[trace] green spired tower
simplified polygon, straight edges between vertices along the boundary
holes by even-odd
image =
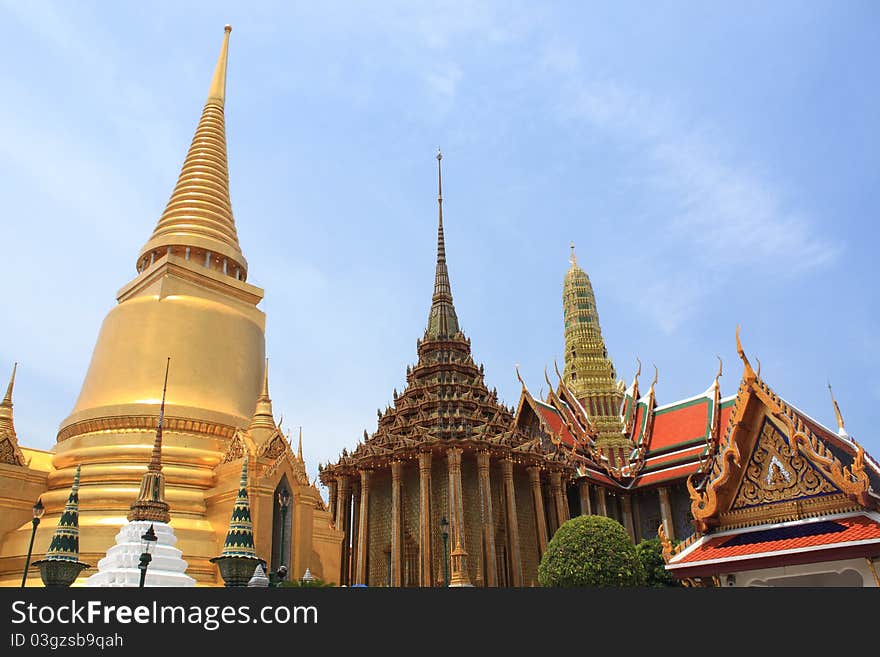
[[[60,517],[45,558],[32,564],[39,567],[42,579],[46,587],[69,587],[83,569],[89,568],[88,564],[79,561],[78,494],[80,479],[80,465],[76,469],[71,490],[64,511]]]
[[[623,383],[617,381],[614,366],[608,355],[601,331],[594,293],[588,276],[577,264],[574,244],[571,243],[570,269],[565,276],[563,290],[563,300],[565,331],[565,357],[564,380],[585,408],[598,434],[597,444],[613,464],[623,460],[631,448],[630,440],[624,435],[620,414],[620,408],[623,397]]]

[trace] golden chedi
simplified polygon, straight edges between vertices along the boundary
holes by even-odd
[[[322,558],[336,563],[342,534],[332,529],[316,488],[307,481],[301,453],[295,455],[273,419],[268,393],[268,370],[265,359],[265,314],[257,308],[264,291],[246,282],[248,265],[239,244],[230,201],[224,114],[228,44],[231,27],[227,26],[206,103],[174,190],[152,234],[136,259],[137,276],[117,293],[118,304],[104,320],[82,388],[70,416],[61,423],[42,499],[48,512],[35,541],[35,550],[46,541],[63,507],[76,467],[81,466],[80,501],[81,554],[84,561],[97,564],[124,523],[150,458],[158,421],[164,367],[169,356],[173,364],[167,395],[162,458],[171,522],[188,566],[187,573],[201,584],[222,584],[209,559],[219,553],[237,490],[241,459],[249,455],[257,550],[272,568],[284,563],[296,577],[308,567],[320,571]],[[21,572],[30,532],[30,521],[13,532],[0,525],[0,583],[11,583]],[[279,492],[291,501],[279,509]],[[28,510],[35,498],[21,502]]]

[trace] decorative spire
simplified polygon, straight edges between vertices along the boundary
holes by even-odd
[[[204,109],[173,193],[150,239],[140,252],[138,259],[138,272],[154,258],[158,258],[176,247],[180,256],[185,254],[193,260],[210,265],[213,258],[221,258],[213,266],[235,277],[246,278],[247,263],[240,249],[230,200],[224,115],[228,43],[231,27],[227,24],[222,45]]]
[[[302,425],[299,428],[299,435],[298,446],[297,457],[299,461],[303,461],[303,456],[302,433]]]
[[[26,462],[18,443],[13,420],[13,407],[12,396],[17,366],[16,362],[5,395],[0,403],[0,463],[19,466],[25,466]]]
[[[137,500],[131,505],[128,517],[128,521],[170,522],[169,505],[164,501],[165,478],[162,472],[161,455],[165,405],[168,377],[170,366],[170,356],[166,363],[166,369],[156,435],[147,472],[143,475]]]
[[[242,557],[257,558],[254,542],[253,531],[247,488],[248,482],[248,471],[249,459],[246,455],[243,461],[238,494],[232,510],[229,528],[222,552],[220,557]]]
[[[838,404],[834,397],[830,381],[827,385],[830,394],[838,426],[838,435],[845,438],[849,438],[849,435],[845,429],[843,417]]]
[[[267,357],[264,372],[264,379],[261,393],[257,401],[255,411],[248,430],[259,429],[275,430],[276,426],[274,419],[272,404],[269,394],[269,387],[268,383],[269,371],[269,362]]]
[[[7,432],[15,436],[13,417],[13,405],[12,398],[15,379],[17,368],[17,361],[14,365],[12,374],[5,395],[0,403],[0,432]]]
[[[442,205],[442,173],[441,166],[442,154],[438,148],[437,158],[438,164],[438,229],[437,258],[434,291],[426,335],[426,339],[446,337],[452,337],[460,331],[454,307],[446,260]]]
[[[586,410],[598,433],[596,440],[611,454],[617,453],[620,448],[628,452],[631,440],[622,432],[624,428],[619,412],[623,399],[623,389],[617,385],[614,365],[609,357],[601,330],[594,292],[588,276],[578,265],[574,245],[570,243],[570,266],[563,281],[563,310],[565,343],[564,364],[564,382]]]
[[[65,508],[59,520],[44,560],[79,562],[78,500],[78,492],[80,481],[80,474],[81,466],[78,465],[75,472],[73,482]]]

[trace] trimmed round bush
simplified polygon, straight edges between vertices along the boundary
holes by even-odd
[[[642,540],[636,547],[636,552],[641,562],[645,575],[645,582],[647,586],[657,587],[674,586],[680,586],[679,582],[664,568],[665,563],[662,556],[662,546],[660,538],[654,538]]]
[[[601,516],[579,516],[562,524],[552,538],[538,568],[538,582],[543,587],[608,587],[643,586],[645,581],[644,571],[633,544],[623,526],[613,519]]]

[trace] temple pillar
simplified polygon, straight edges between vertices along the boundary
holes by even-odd
[[[560,472],[556,471],[550,473],[551,488],[555,505],[558,526],[560,526],[569,519],[569,513],[566,495],[563,486]]]
[[[556,507],[553,501],[553,494],[549,480],[545,480],[542,485],[543,496],[545,500],[548,500],[549,504],[545,506],[545,510],[548,520],[548,535],[550,539],[558,528],[559,524],[556,512]]]
[[[392,478],[391,483],[392,490],[391,521],[391,587],[402,587],[402,578],[401,567],[402,563],[401,552],[402,525],[401,518],[401,480],[402,462],[394,459],[391,463]]]
[[[452,549],[450,556],[451,567],[450,586],[470,586],[467,571],[467,554],[465,537],[461,479],[461,463],[462,449],[457,447],[451,447],[446,450],[448,473],[448,497],[451,528],[450,542]]]
[[[580,515],[592,515],[592,507],[590,497],[590,490],[588,481],[582,478],[578,482],[578,488],[580,508]]]
[[[427,587],[433,586],[432,571],[432,549],[431,540],[432,536],[431,507],[431,467],[432,455],[430,451],[419,452],[420,511],[420,532],[419,536],[420,572],[420,586]]]
[[[602,516],[608,517],[606,497],[606,493],[605,488],[601,486],[597,486],[597,498],[598,514]]]
[[[622,524],[633,541],[635,542],[635,534],[633,522],[632,502],[630,494],[624,494],[620,496],[621,502],[621,506]]]
[[[356,479],[351,484],[352,491],[351,540],[351,544],[349,562],[350,584],[354,583],[357,565],[357,553],[360,534],[360,522],[359,524],[361,499],[360,490],[361,490],[360,481]]]
[[[354,580],[355,584],[367,584],[368,533],[369,501],[369,489],[370,471],[366,470],[360,470],[360,510],[357,551],[357,565]]]
[[[481,505],[482,530],[485,561],[485,587],[497,587],[496,551],[495,546],[494,533],[495,525],[492,505],[489,468],[490,460],[488,451],[482,450],[477,452],[477,459],[479,478],[479,486]]]
[[[348,569],[350,549],[350,524],[349,520],[350,506],[350,477],[347,475],[341,475],[338,479],[335,527],[339,530],[345,533],[341,549],[340,576],[340,585],[349,585],[349,573]]]
[[[338,486],[336,477],[330,480],[328,487],[329,489],[329,512],[331,521],[335,524],[336,522],[337,492]]]
[[[536,517],[538,541],[540,556],[542,556],[546,550],[548,541],[548,531],[541,487],[540,476],[540,470],[538,466],[529,466],[527,470],[529,477],[530,486],[532,493]]]
[[[665,534],[670,541],[674,541],[674,526],[668,487],[659,487],[658,494],[660,506],[661,518]]]
[[[520,554],[519,536],[512,468],[513,464],[509,457],[501,460],[507,516],[507,532],[509,545],[511,584],[516,587],[522,586],[523,577],[522,572],[522,564]]]

